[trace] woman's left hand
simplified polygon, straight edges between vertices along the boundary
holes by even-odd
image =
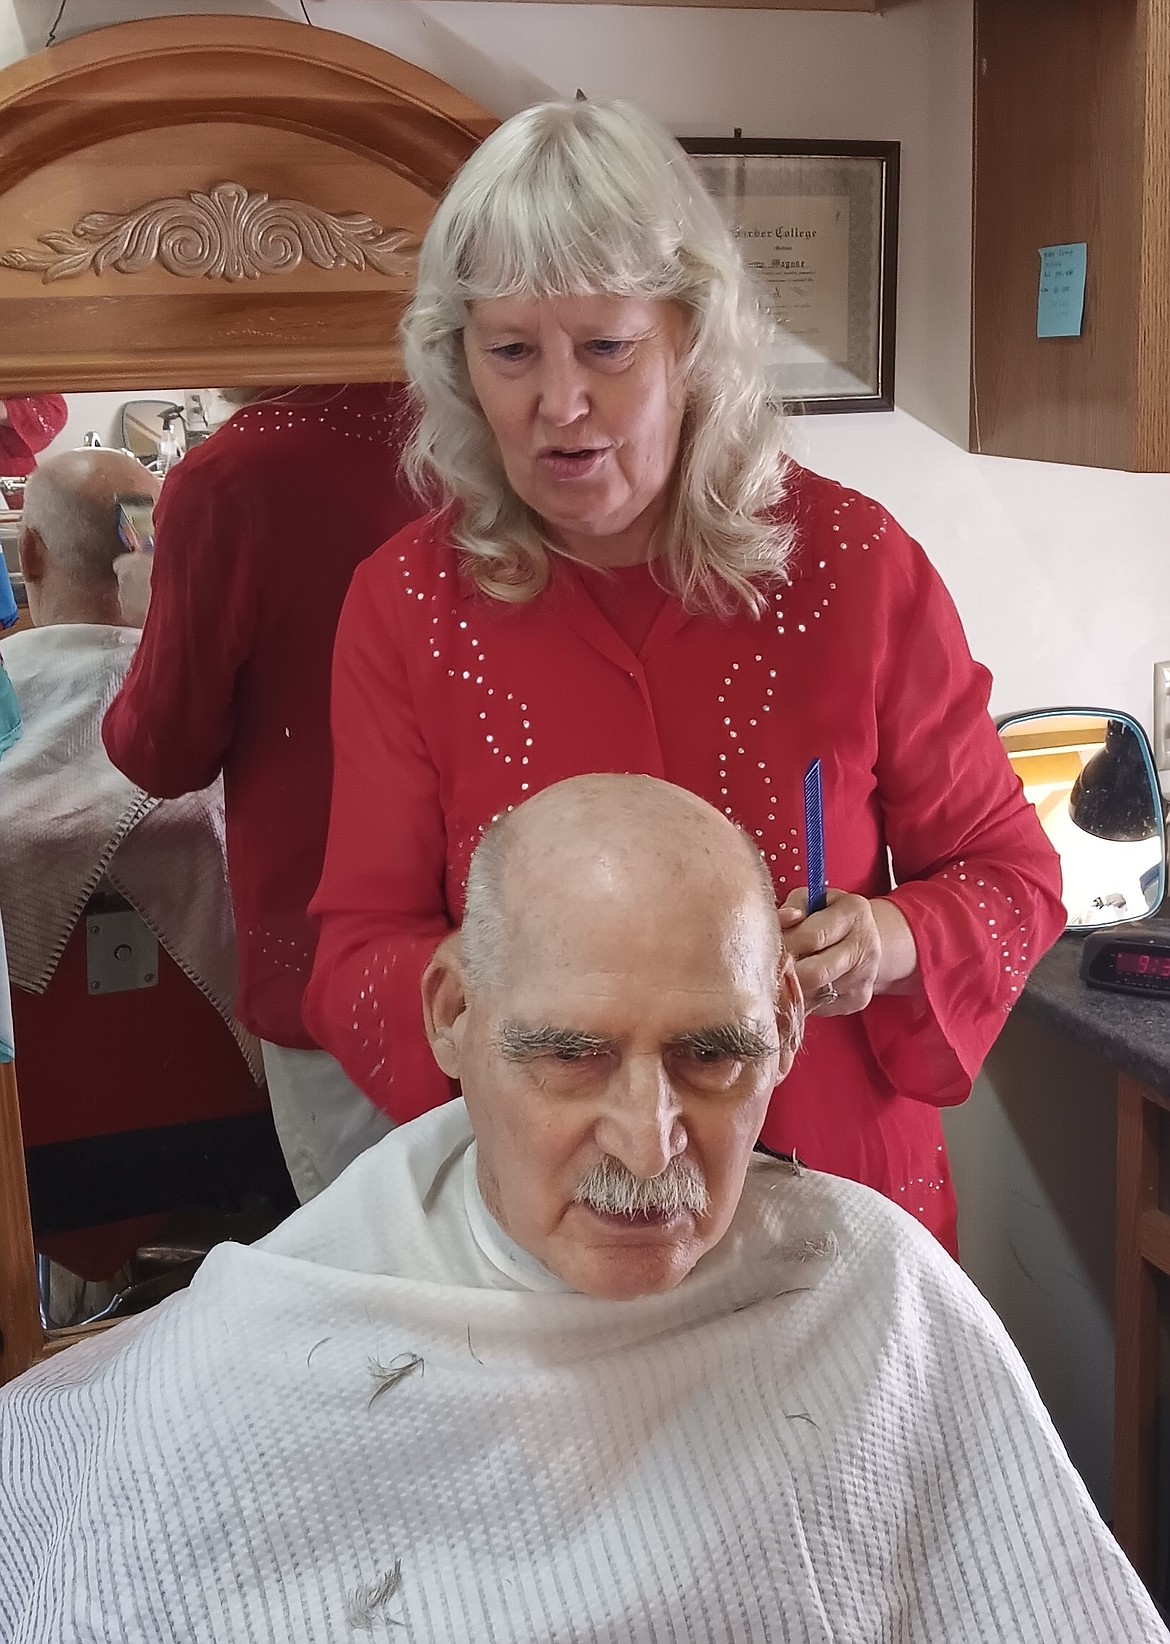
[[[855,894],[830,889],[824,910],[808,915],[806,890],[792,891],[779,911],[785,945],[793,959],[808,1011],[827,1016],[851,1014],[865,1009],[875,993],[916,991],[917,953],[909,926],[896,904],[881,898],[871,900]]]

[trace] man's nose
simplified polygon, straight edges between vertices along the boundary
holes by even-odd
[[[595,1139],[601,1151],[618,1160],[638,1178],[649,1179],[660,1175],[674,1157],[686,1150],[687,1140],[676,1097],[660,1057],[649,1055],[628,1057],[611,1082],[607,1106],[595,1130]]]
[[[573,354],[550,354],[542,359],[539,386],[539,413],[546,423],[557,428],[565,428],[584,419],[590,408],[586,371]]]

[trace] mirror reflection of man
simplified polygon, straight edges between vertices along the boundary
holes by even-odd
[[[104,1638],[333,1640],[369,1631],[422,1644],[559,1640],[948,1644],[1168,1644],[1154,1607],[1089,1501],[1004,1330],[957,1265],[909,1214],[864,1186],[752,1155],[773,1087],[797,1052],[801,1007],[766,868],[752,842],[701,799],[646,777],[582,777],[545,790],[489,829],[473,860],[461,937],[440,949],[422,990],[430,1044],[466,1095],[402,1126],[257,1247],[219,1246],[186,1292],[160,1311],[34,1369],[0,1394],[0,1497],[8,1506],[0,1624],[31,1644],[84,1632],[100,1590]]]
[[[118,528],[118,498],[125,495],[157,500],[159,482],[139,461],[119,450],[96,447],[66,452],[49,459],[30,477],[21,514],[17,550],[33,627],[41,630],[60,626],[119,627],[123,622],[114,563],[124,550]]]
[[[145,623],[135,664],[105,721],[104,739],[112,761],[144,790],[161,797],[187,793],[223,773],[227,806],[228,857],[240,947],[239,1016],[262,1041],[275,1123],[298,1195],[309,1199],[391,1124],[316,1043],[302,1022],[301,1001],[317,943],[307,911],[323,862],[332,778],[329,702],[333,642],[342,604],[357,565],[423,510],[398,475],[399,454],[412,422],[405,386],[365,384],[231,391],[242,407],[168,472],[155,517],[155,554],[125,556],[117,566],[126,619]]]
[[[5,756],[0,784],[0,891],[12,981],[31,992],[43,991],[100,872],[131,902],[182,968],[197,981],[233,1029],[257,1076],[260,1070],[258,1047],[235,1021],[236,949],[223,846],[223,793],[217,782],[177,802],[160,804],[111,765],[101,742],[101,722],[106,707],[131,667],[141,634],[123,624],[114,565],[123,548],[119,533],[118,498],[158,496],[158,482],[135,458],[116,450],[92,447],[48,457],[28,478],[17,546],[33,627],[4,641],[4,659],[24,720],[20,739]]]

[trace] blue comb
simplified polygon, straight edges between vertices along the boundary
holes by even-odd
[[[821,765],[820,758],[814,758],[808,767],[803,780],[805,825],[806,864],[808,892],[808,913],[820,912],[827,904],[827,885],[825,873],[825,854]]]

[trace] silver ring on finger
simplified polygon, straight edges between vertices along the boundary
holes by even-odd
[[[838,1001],[840,995],[831,981],[818,989],[812,1000],[812,1008],[817,1009],[830,1005]]]

